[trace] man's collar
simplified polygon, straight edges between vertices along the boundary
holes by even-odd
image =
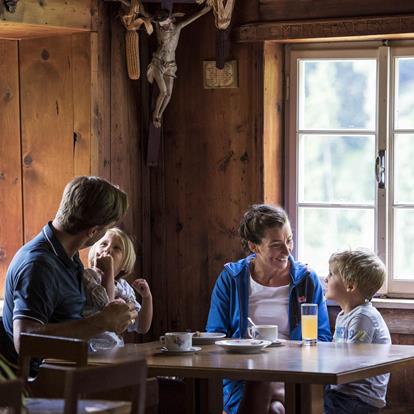
[[[69,257],[62,245],[54,233],[54,229],[50,220],[43,228],[42,232],[45,238],[46,239],[55,255],[61,259],[69,268],[74,266],[79,267],[81,264],[78,252],[73,256],[73,260]]]

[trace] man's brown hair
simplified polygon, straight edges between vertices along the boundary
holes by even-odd
[[[74,235],[94,226],[106,226],[116,222],[123,217],[128,207],[127,194],[114,185],[102,178],[93,176],[78,176],[66,185],[59,208],[56,214],[56,219],[67,233]]]

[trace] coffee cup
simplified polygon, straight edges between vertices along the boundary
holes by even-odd
[[[170,351],[187,351],[191,349],[192,345],[192,332],[169,332],[160,337],[160,341],[163,347]]]
[[[251,338],[263,340],[267,340],[273,342],[277,341],[278,337],[278,326],[276,325],[257,325],[248,328],[248,334]]]

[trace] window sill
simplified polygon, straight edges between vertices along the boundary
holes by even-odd
[[[375,298],[371,301],[375,307],[381,309],[401,309],[414,310],[414,299],[405,299],[385,298]],[[334,307],[339,305],[333,300],[327,300],[327,305]]]

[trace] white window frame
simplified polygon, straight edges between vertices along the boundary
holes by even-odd
[[[375,249],[377,253],[387,266],[389,277],[379,293],[392,297],[414,297],[414,281],[393,280],[392,245],[388,246],[388,234],[393,235],[393,190],[389,184],[393,182],[393,172],[389,160],[393,159],[393,140],[388,139],[395,133],[393,128],[394,106],[392,99],[395,90],[394,79],[394,58],[404,56],[414,57],[414,49],[413,42],[391,42],[387,45],[377,41],[368,42],[290,45],[286,47],[285,64],[286,79],[285,144],[285,206],[290,217],[295,241],[295,248],[294,255],[298,254],[296,249],[298,238],[298,209],[301,204],[298,203],[298,142],[299,134],[306,132],[298,129],[299,122],[297,109],[299,101],[298,96],[298,59],[324,59],[375,58],[377,62],[377,102],[375,122],[375,131],[369,131],[375,133],[375,149],[377,156],[380,150],[385,151],[385,188],[381,189],[376,186],[374,214],[375,219]],[[327,207],[341,207],[340,204],[322,203]],[[355,131],[350,134],[362,133],[366,135],[367,131]],[[311,206],[309,202],[302,205]],[[347,135],[350,130],[345,130]],[[380,88],[379,85],[387,85]],[[318,132],[312,129],[312,133]]]

